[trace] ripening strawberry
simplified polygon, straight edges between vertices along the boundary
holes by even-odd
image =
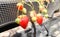
[[[29,20],[28,16],[23,16],[21,20],[20,21],[19,25],[23,28],[26,29],[26,28],[28,24]]]
[[[40,25],[42,25],[43,21],[43,16],[39,14],[37,14],[36,18],[37,16],[37,23]]]
[[[18,10],[22,11],[23,9],[24,8],[22,3],[17,3],[17,6]]]

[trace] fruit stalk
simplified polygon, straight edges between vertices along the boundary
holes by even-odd
[[[32,22],[32,26],[34,29],[34,36],[32,37],[36,37],[36,28],[34,23],[31,19],[30,17],[31,24]],[[30,1],[31,6],[32,4],[32,10],[34,10],[34,7],[32,2]]]
[[[32,37],[36,37],[36,29],[35,24],[31,21],[33,20],[30,20],[32,24],[32,28],[34,28],[34,36]]]
[[[19,15],[19,10],[17,10],[17,18]]]
[[[46,25],[43,25],[47,32],[47,36],[46,34],[47,37],[49,35],[49,31],[48,30],[45,26]]]
[[[22,1],[22,3],[27,5],[31,7],[32,10],[35,8],[33,7],[29,4],[28,4],[23,0]]]
[[[29,1],[32,6],[32,10],[34,10],[34,6],[32,2],[30,1]]]

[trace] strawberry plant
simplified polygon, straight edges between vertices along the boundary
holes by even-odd
[[[30,2],[30,4],[27,3],[25,1],[22,0],[22,2],[17,4],[17,8],[18,10],[17,10],[17,17],[15,21],[17,24],[19,24],[19,26],[21,26],[23,29],[26,29],[27,26],[28,26],[28,23],[30,21],[31,22],[34,29],[34,37],[36,37],[36,28],[34,22],[36,22],[41,26],[43,25],[43,22],[44,20],[43,20],[43,17],[45,17],[48,18],[47,8],[45,7],[44,2],[43,0],[36,0],[36,2],[38,2],[39,6],[38,6],[39,7],[38,13],[36,13],[37,11],[34,9],[33,3],[31,1],[29,1]],[[29,16],[26,15],[27,14],[27,9],[24,7],[24,4],[26,4],[31,7],[32,10],[28,13],[31,14]],[[21,15],[19,15],[19,11],[21,11],[22,13]],[[46,0],[46,2],[48,2],[49,3],[49,1]],[[30,5],[30,4],[32,4]]]

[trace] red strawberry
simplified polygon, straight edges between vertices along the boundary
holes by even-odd
[[[41,25],[42,25],[43,19],[44,18],[40,15],[35,16],[37,17],[37,23]]]
[[[26,29],[27,25],[28,25],[29,19],[27,16],[23,16],[21,20],[20,19],[20,24],[19,24],[22,28]]]
[[[17,6],[18,10],[22,11],[23,9],[23,4],[22,3],[18,3]]]

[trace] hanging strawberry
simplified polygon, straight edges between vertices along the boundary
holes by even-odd
[[[21,19],[19,24],[22,28],[26,29],[26,28],[28,24],[29,20],[28,16],[24,15],[23,15]]]
[[[24,15],[20,15],[20,17],[19,15],[15,21],[18,25],[19,23],[19,27],[20,26],[25,29],[26,29],[26,28],[28,24],[29,20],[28,16]]]
[[[42,25],[43,21],[43,19],[42,15],[38,14],[37,14],[36,18],[37,16],[37,23],[41,25]]]
[[[17,6],[18,10],[22,11],[23,9],[23,4],[22,3],[18,3]]]

